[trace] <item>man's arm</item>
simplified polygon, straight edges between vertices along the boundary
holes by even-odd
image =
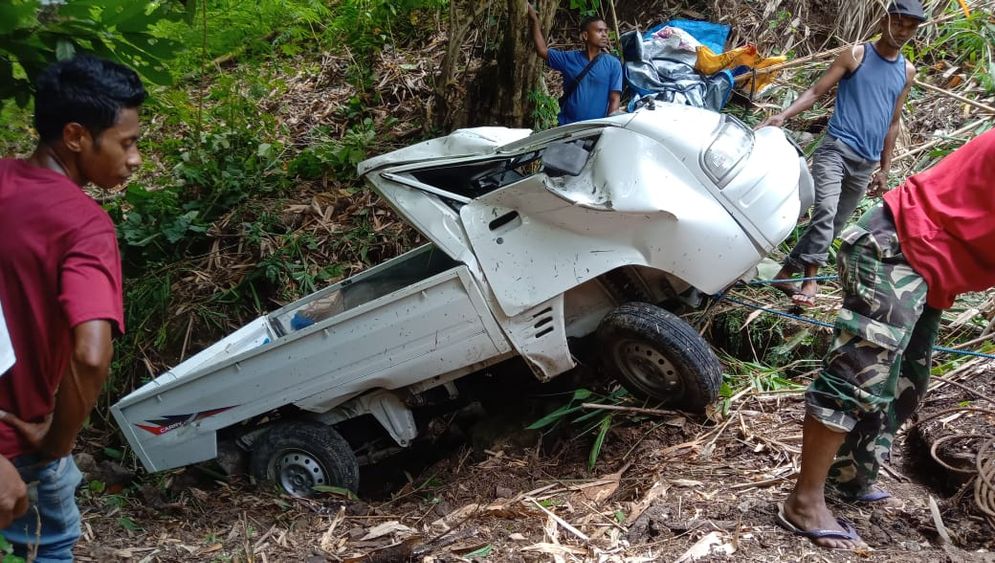
[[[8,527],[12,520],[25,513],[28,507],[27,489],[15,467],[4,457],[0,455],[0,530]]]
[[[611,68],[609,100],[607,115],[610,115],[619,110],[620,106],[620,102],[621,92],[623,88],[623,76],[621,63],[612,55],[606,55],[612,63]]]
[[[543,60],[548,60],[548,48],[540,27],[539,16],[533,7],[530,2],[526,2],[528,11],[528,15],[530,22],[530,28],[536,52]]]
[[[881,154],[880,169],[872,178],[867,192],[869,197],[877,197],[883,195],[888,189],[888,176],[892,161],[895,144],[901,127],[901,117],[903,108],[914,81],[916,70],[913,64],[907,62],[906,72],[907,76],[906,86],[897,99],[892,118],[884,143],[883,149]]]
[[[829,68],[816,83],[805,91],[787,108],[781,112],[765,119],[757,128],[768,126],[781,127],[786,120],[811,108],[816,101],[832,89],[845,75],[859,64],[858,60],[863,58],[863,45],[854,48],[844,50],[833,62]]]
[[[111,323],[105,320],[95,320],[82,323],[73,328],[74,349],[67,372],[62,379],[56,400],[51,426],[39,445],[39,452],[42,456],[55,459],[68,455],[71,451],[76,437],[83,423],[95,405],[102,387],[107,378],[113,350]]]
[[[619,110],[620,104],[620,92],[616,91],[612,91],[609,96],[608,115],[612,115],[614,113]]]

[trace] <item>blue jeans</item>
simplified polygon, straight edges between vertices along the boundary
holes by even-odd
[[[55,461],[39,463],[33,456],[22,456],[14,461],[23,481],[28,485],[29,503],[28,512],[0,532],[13,547],[16,555],[41,563],[73,561],[73,548],[81,534],[81,517],[75,502],[75,492],[82,480],[82,476],[71,455]]]

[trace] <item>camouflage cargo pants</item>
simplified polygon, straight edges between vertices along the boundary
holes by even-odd
[[[848,433],[829,474],[830,484],[846,497],[857,497],[869,491],[877,477],[881,462],[889,455],[896,431],[915,412],[927,389],[932,347],[936,340],[941,311],[926,306],[927,284],[909,265],[902,254],[890,211],[879,205],[870,210],[841,235],[843,242],[838,257],[838,268],[844,291],[843,306],[835,322],[833,345],[824,360],[822,371],[806,392],[807,412],[830,428]]]

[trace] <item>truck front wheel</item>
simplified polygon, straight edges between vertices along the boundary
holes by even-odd
[[[314,487],[321,486],[339,487],[354,492],[359,488],[359,466],[355,455],[347,441],[333,427],[307,421],[287,421],[276,423],[257,440],[253,448],[250,464],[251,473],[257,480],[275,482],[288,494],[298,497],[306,497],[314,494]]]
[[[625,303],[606,315],[598,328],[597,337],[604,367],[609,374],[619,381],[634,395],[660,401],[666,405],[686,411],[699,412],[717,398],[722,379],[721,365],[708,343],[689,325],[677,316],[659,307],[644,303]]]

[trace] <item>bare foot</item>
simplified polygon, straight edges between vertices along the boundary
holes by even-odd
[[[786,282],[788,281],[779,283],[777,282],[769,284],[772,287],[780,291],[789,297],[791,297],[797,293],[796,282]],[[773,279],[778,280],[790,280],[797,271],[786,266],[785,266],[775,275]]]
[[[843,525],[826,506],[824,497],[820,494],[817,498],[807,499],[801,498],[796,492],[792,492],[784,503],[781,514],[782,524],[790,530],[799,535],[806,537],[815,544],[825,548],[850,550],[866,546],[861,539],[851,527]]]

